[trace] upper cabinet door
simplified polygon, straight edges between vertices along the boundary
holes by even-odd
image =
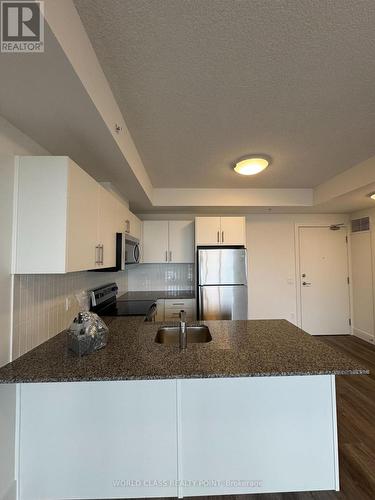
[[[197,246],[214,245],[220,245],[221,241],[221,234],[220,217],[197,217],[195,220],[195,237]]]
[[[168,244],[168,221],[143,221],[143,263],[167,263],[169,259]]]
[[[80,168],[71,161],[69,166],[68,187],[68,201],[67,206],[68,210],[67,223],[67,272],[73,272],[96,268],[96,261],[98,257],[96,249],[98,242],[98,219],[99,187],[96,181]]]
[[[118,211],[117,201],[112,194],[101,186],[99,186],[99,214],[98,237],[99,246],[98,253],[98,257],[99,267],[103,268],[110,267],[114,267],[116,263],[116,243],[117,221],[116,214]]]
[[[141,221],[137,216],[130,212],[129,213],[130,217],[129,218],[129,234],[139,240],[141,240],[142,236],[142,225]]]
[[[169,251],[168,258],[170,262],[177,263],[194,263],[194,221],[169,221]]]
[[[15,221],[17,240],[15,251],[14,273],[22,274],[62,273],[114,267],[116,263],[116,232],[125,232],[126,220],[131,218],[136,222],[131,225],[140,236],[141,223],[113,194],[106,190],[69,158],[65,156],[54,157],[50,156],[23,156],[16,159],[17,177],[17,216]]]
[[[221,227],[220,240],[222,245],[241,245],[246,246],[246,230],[245,217],[221,217]]]

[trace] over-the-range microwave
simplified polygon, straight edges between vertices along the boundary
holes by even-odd
[[[133,237],[126,233],[116,233],[116,239],[119,238],[121,239],[120,247],[122,252],[123,258],[120,260],[125,264],[135,264],[139,263],[140,258],[140,254],[139,241],[137,238]],[[118,245],[116,241],[116,250]]]

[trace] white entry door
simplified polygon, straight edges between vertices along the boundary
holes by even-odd
[[[302,329],[313,335],[337,335],[350,333],[350,311],[348,275],[348,255],[346,238],[347,234],[346,229],[333,230],[328,227],[299,227],[300,279],[301,325]]]

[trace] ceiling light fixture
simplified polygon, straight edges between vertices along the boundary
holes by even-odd
[[[264,157],[257,157],[248,157],[237,162],[234,167],[235,172],[242,175],[253,175],[257,174],[266,169],[270,165],[270,161]]]
[[[371,199],[375,201],[375,192],[371,192],[373,193],[369,193],[367,196],[371,198]]]

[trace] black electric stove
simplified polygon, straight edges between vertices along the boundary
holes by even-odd
[[[90,298],[90,310],[96,313],[100,316],[144,316],[146,319],[151,321],[154,317],[156,313],[156,304],[155,300],[134,300],[122,299],[123,296],[117,297],[118,291],[118,287],[116,283],[111,283],[88,291]]]

